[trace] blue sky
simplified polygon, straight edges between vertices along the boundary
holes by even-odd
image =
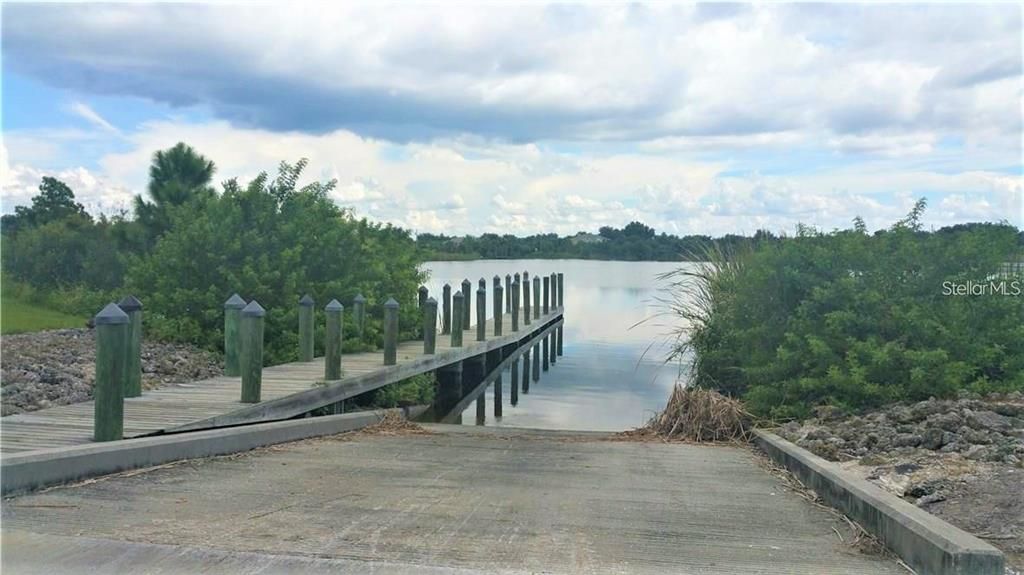
[[[567,5],[342,5],[4,4],[2,16],[2,211],[28,201],[44,174],[65,179],[91,211],[127,209],[134,194],[142,193],[152,152],[184,140],[218,164],[217,180],[250,178],[284,160],[310,159],[309,178],[338,179],[335,200],[363,215],[423,232],[571,233],[638,220],[673,233],[749,233],[761,228],[792,232],[798,222],[832,229],[862,215],[873,229],[892,224],[921,196],[929,198],[928,225],[1005,220],[1022,227],[1022,13],[1015,5]]]

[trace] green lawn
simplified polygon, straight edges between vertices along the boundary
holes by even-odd
[[[35,306],[10,297],[2,297],[0,301],[0,333],[5,334],[21,333],[71,327],[84,327],[86,319]]]

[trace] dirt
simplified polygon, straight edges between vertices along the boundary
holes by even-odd
[[[0,340],[0,393],[3,416],[85,401],[91,399],[95,373],[95,339],[93,330],[83,328],[55,330],[3,336]],[[191,345],[144,341],[141,354],[142,364],[142,384],[144,389],[153,389],[166,384],[201,380],[222,374],[222,363],[216,354]]]

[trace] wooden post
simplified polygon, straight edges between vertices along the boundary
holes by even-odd
[[[330,381],[341,379],[341,367],[343,340],[343,315],[344,307],[336,299],[332,299],[324,308],[326,320],[325,347],[325,380]]]
[[[553,366],[556,362],[556,346],[557,332],[557,328],[549,334],[550,346],[550,350],[549,354],[550,362]]]
[[[312,297],[308,293],[299,300],[299,308],[298,312],[299,324],[299,362],[309,362],[313,361],[314,349],[314,308],[315,303]]]
[[[541,310],[540,301],[540,278],[534,275],[533,282],[533,319],[539,319]]]
[[[366,306],[366,298],[359,293],[353,300],[353,318],[355,322],[356,331],[358,338],[362,338],[365,330]]]
[[[516,272],[513,276],[513,284],[517,286],[520,286],[522,285],[521,280],[521,276],[519,272]],[[518,293],[521,289],[517,287],[516,290]],[[521,298],[516,300],[517,301],[521,301]]]
[[[264,328],[265,311],[256,300],[252,300],[241,312],[241,338],[242,342],[240,367],[241,371],[241,403],[259,403],[261,396],[262,370],[263,366]]]
[[[486,337],[486,295],[485,282],[482,278],[480,281],[480,286],[477,291],[477,312],[476,316],[477,322],[477,334],[476,341],[485,341]]]
[[[142,396],[141,375],[142,310],[142,303],[132,295],[128,295],[120,301],[118,305],[129,317],[128,328],[128,335],[127,352],[125,367],[125,390],[124,394],[126,398]]]
[[[512,276],[506,273],[504,286],[505,302],[505,313],[511,313],[511,294]]]
[[[531,352],[528,348],[523,355],[522,380],[522,388],[524,394],[528,394],[530,385],[530,368]]]
[[[550,276],[544,276],[542,282],[543,280],[543,306],[542,310],[544,315],[550,314]]]
[[[502,392],[503,382],[501,374],[499,373],[495,380],[493,385],[494,389],[494,416],[499,419],[503,414],[503,403]]]
[[[437,301],[433,298],[428,298],[423,309],[424,354],[434,354],[436,347]]]
[[[236,377],[240,375],[239,363],[240,345],[239,339],[240,321],[240,310],[245,307],[246,303],[236,292],[224,304],[225,315],[224,332],[225,366],[225,376]]]
[[[494,288],[493,302],[494,322],[494,336],[502,336],[502,328],[503,310],[502,306],[503,302],[503,290],[499,279]]]
[[[454,311],[452,319],[451,336],[451,348],[462,347],[463,341],[463,329],[462,322],[464,311],[464,303],[465,298],[462,292],[458,290],[453,297],[453,309]]]
[[[549,367],[548,344],[548,335],[545,335],[542,340],[541,343],[542,360],[541,365],[543,371],[548,371]]]
[[[96,332],[96,356],[94,392],[94,432],[93,437],[95,441],[110,441],[123,439],[123,427],[124,399],[129,328],[130,318],[117,304],[110,303],[95,316],[94,321]]]
[[[557,296],[559,307],[564,309],[565,305],[564,300],[564,275],[561,271],[557,275]]]
[[[518,402],[519,374],[519,359],[515,358],[511,363],[510,368],[510,402],[512,406],[516,406]]]
[[[397,301],[391,298],[384,304],[384,365],[396,365],[397,361],[398,327],[398,317],[399,305]]]
[[[519,332],[519,285],[518,281],[514,281],[511,285],[510,303],[511,315],[511,328],[512,332]]]
[[[429,296],[429,289],[425,286],[420,286],[418,289],[418,306],[421,310],[423,308]]]
[[[539,381],[540,375],[540,346],[539,342],[534,344],[532,354],[532,378],[533,382]]]
[[[476,400],[476,425],[483,426],[486,420],[486,409],[485,390],[479,394]]]
[[[462,326],[463,330],[468,330],[471,326],[471,313],[472,285],[468,278],[463,280],[461,285],[464,298],[462,313]]]
[[[459,400],[462,396],[463,378],[463,362],[457,362],[438,369],[435,373],[438,384],[438,391],[436,395],[434,404],[435,408],[435,413],[440,416],[446,415]]]
[[[452,318],[451,299],[451,288],[449,284],[445,284],[442,289],[442,334],[447,334],[451,333],[451,322]]]
[[[524,325],[531,325],[531,317],[530,280],[529,273],[524,271],[523,273],[522,296],[524,314],[523,315]]]

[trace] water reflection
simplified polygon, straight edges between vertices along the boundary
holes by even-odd
[[[543,357],[551,348],[538,345],[520,349],[517,356],[508,359],[462,401],[448,421],[482,425],[585,430],[621,430],[641,425],[665,402],[678,374],[678,366],[665,364],[667,321],[653,321],[637,324],[661,311],[655,301],[659,284],[657,276],[685,264],[654,262],[608,262],[573,260],[492,260],[463,262],[428,262],[424,266],[432,274],[427,286],[432,294],[439,294],[445,282],[456,292],[465,278],[475,286],[478,279],[528,270],[532,276],[561,272],[565,274],[563,356],[551,355],[545,371]],[[475,299],[472,317],[476,318]]]

